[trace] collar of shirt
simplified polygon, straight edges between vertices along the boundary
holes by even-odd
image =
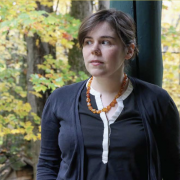
[[[118,98],[117,99],[118,106],[115,112],[109,120],[108,120],[106,115],[105,112],[101,112],[100,115],[101,118],[104,124],[104,130],[102,146],[103,148],[102,159],[102,161],[105,165],[108,161],[109,147],[110,141],[110,137],[109,139],[111,132],[110,125],[115,122],[118,117],[121,113],[124,107],[123,100],[124,100],[130,95],[133,90],[133,86],[130,80],[129,81],[128,86],[125,92]],[[94,95],[97,106],[99,110],[103,108],[103,106],[101,98],[101,93],[95,90],[91,87],[90,92],[90,94]],[[89,81],[89,79],[86,84],[86,88]]]

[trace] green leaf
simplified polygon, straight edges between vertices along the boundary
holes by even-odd
[[[49,24],[53,24],[57,23],[58,19],[52,16],[48,16],[48,17],[44,19],[44,23]]]
[[[0,155],[0,164],[4,164],[5,163],[7,159],[5,155]]]
[[[4,64],[0,63],[0,68],[4,68]]]

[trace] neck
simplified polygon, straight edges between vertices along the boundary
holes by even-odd
[[[92,85],[93,89],[94,89],[99,92],[104,93],[115,93],[119,92],[120,87],[123,81],[124,75],[125,74],[121,73],[121,76],[111,77],[93,77]]]

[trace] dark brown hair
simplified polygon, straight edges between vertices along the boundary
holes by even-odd
[[[83,46],[84,40],[88,32],[89,32],[98,24],[102,22],[108,22],[110,25],[116,32],[118,36],[122,42],[125,48],[126,47],[132,43],[134,43],[135,45],[135,49],[133,57],[130,59],[133,59],[138,51],[138,49],[136,45],[136,33],[135,23],[133,19],[127,14],[121,11],[118,11],[113,9],[109,9],[107,10],[101,10],[95,13],[84,19],[79,29],[78,38],[79,43],[81,48],[83,48]]]

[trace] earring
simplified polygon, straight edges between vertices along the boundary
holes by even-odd
[[[132,56],[132,53],[131,52],[127,52],[127,54],[125,58],[125,60],[129,60]]]

